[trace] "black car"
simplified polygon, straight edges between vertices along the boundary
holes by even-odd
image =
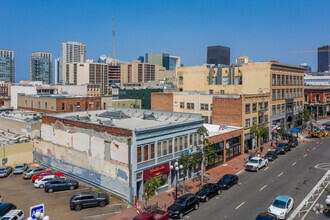
[[[16,209],[16,205],[15,205],[11,203],[4,203],[6,204],[1,204],[0,207],[0,217],[1,217],[3,216],[11,210]]]
[[[238,176],[233,174],[227,174],[225,175],[217,182],[218,186],[222,189],[228,189],[234,185],[238,183]]]
[[[286,154],[289,150],[291,150],[290,146],[286,143],[280,143],[276,149],[277,152],[282,154]]]
[[[288,143],[288,144],[290,147],[290,148],[298,146],[298,142],[297,138],[292,138],[294,139],[290,139]]]
[[[201,189],[196,193],[196,195],[200,201],[204,201],[206,202],[211,198],[217,195],[220,195],[221,193],[221,189],[219,185],[218,184],[214,184],[211,183],[203,185]]]
[[[277,216],[273,214],[269,213],[264,212],[266,213],[261,213],[257,216],[255,220],[278,220]]]
[[[277,157],[278,159],[278,154],[279,152],[275,150],[270,150],[268,151],[267,151],[266,155],[263,157],[266,159],[268,159],[268,161],[274,161]]]
[[[51,193],[55,191],[68,190],[70,189],[71,190],[77,189],[79,186],[79,185],[78,181],[66,179],[55,179],[45,183],[45,192],[47,192]]]
[[[71,197],[70,202],[70,209],[72,210],[79,211],[83,208],[90,207],[98,206],[103,207],[109,204],[109,199],[108,195],[104,193],[100,193],[91,191],[87,192],[83,192],[75,195]]]
[[[191,211],[195,209],[196,211],[199,207],[199,201],[196,195],[192,194],[188,194],[184,195],[175,200],[174,204],[168,207],[168,212],[170,217],[173,218],[178,218],[182,219],[184,215]]]

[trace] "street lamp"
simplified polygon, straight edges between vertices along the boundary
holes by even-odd
[[[329,217],[330,217],[330,209],[329,211],[330,205],[330,195],[327,195],[325,202],[326,203],[328,208],[324,211],[324,214]]]
[[[176,173],[176,192],[175,199],[177,199],[177,192],[178,178],[178,173],[179,169],[183,169],[183,166],[178,164],[178,162],[175,162],[173,167],[173,165],[170,166],[170,169],[175,171]]]

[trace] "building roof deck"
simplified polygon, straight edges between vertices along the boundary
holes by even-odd
[[[24,122],[31,124],[37,123],[41,123],[41,114],[37,112],[31,111],[23,111],[18,110],[14,111],[5,111],[1,113],[0,112],[0,117],[14,120]]]
[[[224,125],[223,124],[224,128],[221,128],[219,124],[203,124],[203,126],[207,129],[209,133],[209,137],[215,136],[227,133],[234,131],[236,131],[242,129],[242,127],[232,126],[228,126]]]
[[[19,143],[23,143],[31,141],[30,140],[28,137],[16,134],[9,132],[5,132],[7,131],[0,130],[0,146],[4,146],[11,145]]]

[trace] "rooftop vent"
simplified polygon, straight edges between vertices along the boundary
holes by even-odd
[[[144,113],[143,115],[143,119],[150,120],[155,120],[156,119],[153,112],[150,114],[148,114]]]
[[[98,115],[98,117],[105,118],[107,118],[112,119],[110,118],[117,119],[123,119],[132,118],[124,113],[125,112],[119,111],[110,112],[112,111],[107,111],[105,112],[104,112]]]

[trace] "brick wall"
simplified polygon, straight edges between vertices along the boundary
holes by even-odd
[[[83,97],[81,98],[60,98],[56,99],[56,111],[59,112],[71,112],[70,105],[72,105],[73,111],[80,111],[93,110],[97,110],[102,109],[101,103],[101,97]],[[93,107],[88,103],[92,101],[94,101],[94,105]],[[65,103],[65,110],[62,110],[62,103]],[[80,102],[80,108],[77,107],[77,103]],[[99,102],[99,106],[96,105],[96,102]]]
[[[152,93],[151,96],[151,110],[172,111],[173,111],[173,93]]]
[[[213,97],[213,111],[212,109],[213,123],[216,124],[225,124],[234,126],[238,126],[242,127],[242,98],[240,95],[240,98],[231,98]]]
[[[118,136],[131,137],[132,135],[132,131],[124,129],[118,128],[102,125],[95,124],[76,121],[59,118],[58,118],[51,116],[43,115],[42,119],[42,123],[53,125],[57,122],[59,122],[63,123],[63,125],[70,127],[76,127],[84,129],[88,129],[103,133],[105,132],[111,135]]]

